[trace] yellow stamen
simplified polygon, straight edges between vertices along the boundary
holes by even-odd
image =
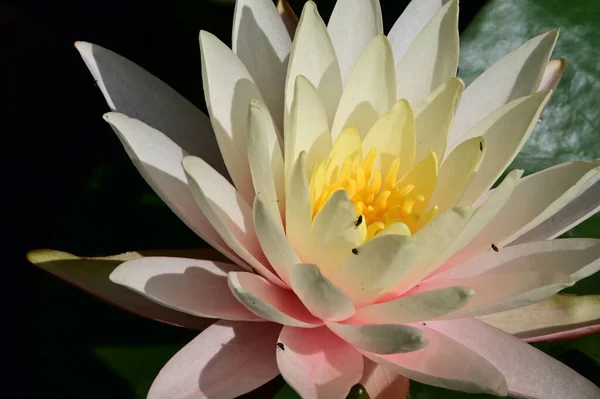
[[[438,213],[436,206],[428,211],[428,203],[437,180],[437,159],[431,155],[423,162],[416,165],[414,169],[403,176],[397,177],[401,162],[400,158],[395,158],[384,171],[377,169],[379,153],[373,148],[362,158],[360,151],[353,150],[344,160],[339,151],[327,160],[319,162],[315,168],[310,183],[313,217],[323,208],[333,193],[338,190],[346,190],[353,203],[357,217],[363,215],[362,223],[358,226],[361,243],[374,237],[385,230],[384,234],[414,234]],[[394,227],[386,231],[389,226]]]

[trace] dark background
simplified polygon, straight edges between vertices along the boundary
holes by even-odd
[[[195,0],[165,2],[98,0],[83,1],[34,2],[26,1],[4,2],[0,7],[0,22],[2,50],[2,94],[5,100],[2,115],[3,152],[4,208],[5,243],[9,259],[5,261],[5,287],[4,326],[10,336],[4,344],[16,353],[15,360],[5,360],[20,377],[14,380],[21,394],[15,397],[73,398],[131,398],[140,393],[122,377],[123,372],[150,379],[157,371],[147,370],[165,362],[174,351],[195,336],[194,332],[139,318],[109,307],[28,264],[24,254],[32,248],[52,248],[84,255],[106,255],[138,249],[199,247],[203,245],[153,194],[130,163],[117,138],[101,117],[108,107],[73,44],[77,40],[89,41],[110,49],[134,61],[160,78],[205,111],[201,80],[199,51],[197,39],[200,29],[209,30],[229,45],[234,4]],[[409,1],[382,0],[385,29],[386,33]],[[462,0],[460,29],[467,25],[485,2],[481,0]],[[269,397],[281,387],[283,380],[277,379],[252,397]],[[316,1],[326,21],[331,11],[334,1]],[[117,362],[125,368],[122,373],[107,365]],[[291,2],[299,14],[302,1]]]

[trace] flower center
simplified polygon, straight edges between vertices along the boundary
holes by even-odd
[[[373,147],[363,159],[359,151],[347,156],[341,164],[331,167],[331,158],[316,164],[310,183],[313,219],[321,210],[336,190],[346,190],[354,205],[357,217],[356,224],[359,229],[361,243],[374,237],[379,234],[393,234],[412,235],[438,212],[437,206],[428,210],[428,203],[432,193],[431,186],[435,187],[437,176],[437,161],[433,158],[435,172],[418,170],[416,166],[404,176],[399,176],[400,157],[394,157],[385,171],[378,167],[380,154]],[[422,180],[429,180],[425,185]]]

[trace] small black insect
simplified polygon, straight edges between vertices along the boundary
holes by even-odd
[[[480,151],[483,151],[483,142],[480,142],[479,145]]]
[[[491,248],[496,252],[499,252],[499,249],[498,248],[495,244],[491,244]]]
[[[361,215],[359,215],[357,219],[354,223],[355,228],[359,227],[363,220],[363,216]]]
[[[282,342],[278,342],[277,345],[277,346],[280,350],[285,351],[285,347],[283,343]]]
[[[357,248],[353,248],[352,251],[353,254],[356,255],[357,255],[359,251],[358,250]]]

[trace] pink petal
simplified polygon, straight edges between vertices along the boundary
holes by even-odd
[[[37,266],[72,285],[112,305],[124,310],[143,317],[165,323],[197,330],[204,330],[212,321],[167,308],[110,281],[109,276],[119,265],[126,261],[139,258],[146,255],[151,256],[172,256],[199,257],[217,259],[223,259],[222,255],[212,249],[202,250],[172,251],[151,251],[131,252],[108,257],[90,258],[79,257],[65,252],[49,250],[38,250],[30,251],[27,255],[28,260]]]
[[[281,324],[302,327],[314,327],[323,324],[321,320],[312,315],[292,291],[281,288],[258,275],[245,272],[234,272],[229,274],[229,287],[235,297],[253,313],[262,318],[268,320]]]
[[[363,356],[349,344],[337,337],[326,327],[311,329],[298,328],[285,326],[282,330],[278,340],[282,345],[277,351],[277,364],[284,379],[302,398],[307,399],[317,398],[328,399],[345,398],[351,387],[359,381],[363,372]]]
[[[226,263],[195,259],[164,257],[146,257],[140,259],[132,260],[119,265],[110,275],[110,281],[126,287],[164,306],[197,316],[233,320],[256,321],[260,319],[239,303],[228,288],[227,273],[241,270],[238,266]]]
[[[554,341],[567,340],[574,339],[590,335],[600,333],[600,324],[596,325],[576,328],[559,332],[549,334],[523,338],[523,341],[531,343],[538,342],[547,342]]]
[[[592,399],[600,397],[600,389],[592,383],[563,364],[533,347],[502,331],[475,319],[463,319],[459,320],[430,322],[428,326],[467,347],[484,357],[503,373],[508,384],[509,394],[516,397],[534,399]]]
[[[408,398],[409,384],[411,380],[391,370],[372,361],[365,357],[363,360],[364,364],[363,376],[360,381],[366,390],[370,398],[375,399],[404,399]]]
[[[507,395],[507,383],[501,372],[487,360],[479,354],[458,342],[436,331],[429,328],[431,322],[425,323],[417,324],[426,334],[428,345],[421,349],[413,352],[390,355],[380,355],[368,352],[362,352],[367,357],[378,364],[409,378],[430,385],[467,392],[484,392],[502,396]]]
[[[282,326],[270,323],[255,323],[224,321],[218,321],[204,331],[173,356],[160,372],[154,381],[148,394],[148,399],[167,399],[233,398],[253,390],[268,382],[279,374],[275,357],[276,341]]]

